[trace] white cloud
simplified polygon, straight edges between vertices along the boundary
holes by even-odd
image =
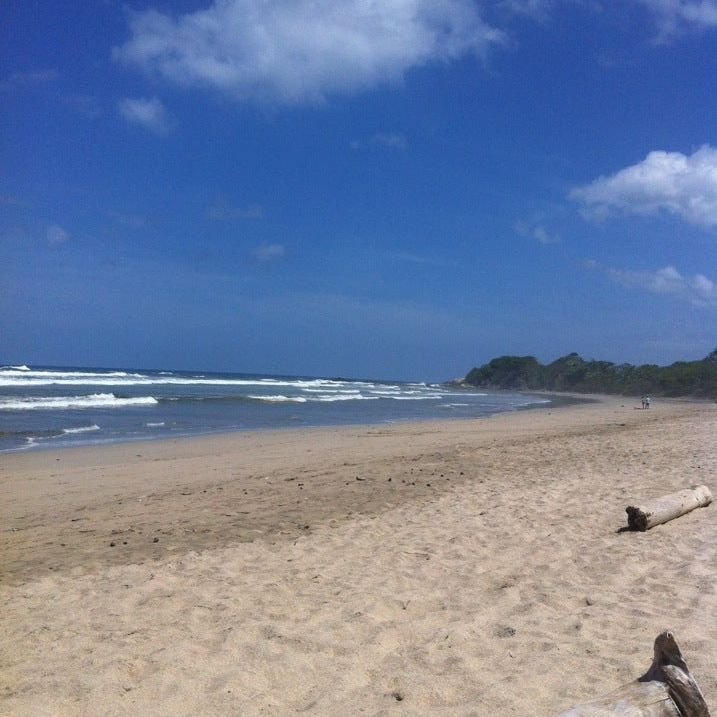
[[[436,62],[448,62],[470,54],[482,55],[493,45],[504,41],[504,34],[482,21],[477,4],[468,0],[274,0],[215,0],[209,8],[173,17],[155,10],[133,13],[130,20],[132,36],[128,42],[114,51],[116,58],[179,85],[211,88],[245,101],[292,104],[323,101],[327,95],[353,93],[382,84],[399,82],[409,69]]]
[[[108,210],[108,216],[117,222],[129,228],[138,230],[144,228],[146,225],[146,218],[144,215],[124,213],[112,210]]]
[[[91,119],[95,119],[102,115],[103,111],[101,104],[97,97],[91,95],[81,94],[69,95],[61,97],[62,102],[79,114]]]
[[[286,249],[284,245],[280,244],[269,244],[263,243],[254,249],[253,254],[256,259],[261,262],[267,262],[282,258],[286,253]]]
[[[405,149],[407,146],[407,140],[402,134],[396,133],[375,133],[371,139],[371,144],[375,146],[382,146],[399,149]]]
[[[453,262],[434,255],[427,255],[400,251],[388,253],[386,256],[391,260],[418,265],[423,265],[433,267],[453,267],[458,266]]]
[[[354,140],[350,144],[351,149],[356,150],[372,147],[385,147],[402,150],[407,148],[408,144],[406,137],[398,132],[386,133],[380,132],[375,134],[367,141],[362,141]]]
[[[547,17],[548,11],[552,10],[558,0],[500,0],[496,3],[498,8],[511,14],[521,16],[528,16],[539,20],[543,20]]]
[[[123,98],[118,103],[118,109],[127,121],[141,125],[150,130],[158,134],[165,134],[169,131],[170,123],[166,111],[162,103],[157,97],[152,98]]]
[[[690,277],[680,274],[676,268],[671,265],[653,272],[645,271],[634,271],[611,268],[605,269],[609,277],[628,288],[636,288],[648,291],[652,293],[668,296],[688,301],[695,306],[717,306],[717,285],[705,276],[701,274],[695,274]]]
[[[68,240],[69,236],[68,232],[58,225],[49,225],[46,230],[46,239],[50,244],[55,245],[64,243]]]
[[[569,194],[570,198],[582,203],[587,216],[604,217],[614,212],[647,215],[657,213],[661,210],[677,215],[692,224],[709,228],[717,225],[717,149],[705,145],[691,155],[687,156],[678,152],[653,151],[641,162],[623,169],[609,177],[602,176],[586,186],[575,188]]]
[[[636,0],[653,13],[657,22],[663,39],[672,35],[678,30],[691,28],[696,29],[704,29],[717,26],[717,0]]]
[[[208,213],[210,219],[215,220],[241,220],[248,219],[252,220],[264,218],[264,209],[259,205],[254,204],[243,207],[235,207],[231,206],[221,199],[209,208]]]
[[[405,136],[397,132],[378,132],[369,139],[365,141],[358,140],[354,140],[348,145],[353,149],[367,149],[371,147],[387,147],[390,149],[406,149],[408,146],[408,141]]]
[[[552,234],[542,226],[536,225],[532,225],[524,221],[518,221],[514,226],[515,231],[522,236],[528,236],[545,245],[559,243],[561,238],[556,234]]]
[[[648,14],[658,31],[658,40],[665,41],[672,38],[681,31],[697,31],[717,27],[717,0],[494,0],[495,7],[516,15],[528,16],[540,22],[546,21],[557,6],[570,6],[581,5],[590,10],[604,13],[617,9],[621,6],[643,8]]]
[[[11,74],[2,84],[5,86],[18,86],[43,84],[52,82],[58,79],[59,75],[58,71],[52,67],[47,69],[26,71],[18,71]]]

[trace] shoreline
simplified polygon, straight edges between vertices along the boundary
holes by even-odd
[[[607,413],[620,412],[628,425],[658,417],[658,410],[636,411],[621,397],[590,395],[590,401],[569,401],[558,406],[538,405],[472,419],[449,419],[238,431],[4,453],[0,466],[0,510],[9,544],[0,583],[54,572],[53,563],[85,569],[144,560],[195,548],[206,549],[235,542],[251,542],[267,534],[294,539],[318,521],[380,510],[381,506],[416,498],[426,499],[460,483],[470,472],[465,470],[444,480],[397,492],[394,485],[366,496],[363,477],[354,473],[378,463],[377,473],[389,475],[393,463],[405,462],[410,451],[414,461],[440,450],[444,465],[450,452],[453,463],[461,449],[478,451],[489,443],[534,435],[604,430]],[[240,523],[213,520],[226,501],[247,503]],[[30,525],[46,547],[40,556],[33,556],[31,545],[21,538]],[[196,526],[197,512],[187,505],[187,497],[196,495],[209,515]],[[664,401],[659,412],[700,403]],[[294,495],[296,483],[302,492],[295,508],[283,503]],[[304,495],[324,502],[307,511]],[[190,528],[179,532],[174,524],[187,521],[188,512]],[[274,509],[275,501],[286,506],[283,513]],[[412,452],[406,442],[416,440]],[[292,486],[288,496],[282,483]],[[140,470],[147,478],[138,482]]]
[[[704,402],[659,401],[648,411],[633,410],[631,399],[607,396],[596,402],[495,414],[486,418],[262,431],[3,454],[0,466],[3,562],[1,594],[5,603],[0,668],[7,679],[0,697],[12,715],[226,714],[258,715],[383,713],[397,706],[392,693],[402,694],[401,711],[469,716],[477,709],[508,717],[555,712],[636,678],[648,665],[653,637],[666,626],[673,628],[709,704],[717,700],[717,631],[707,616],[716,612],[717,528],[714,505],[642,534],[621,532],[627,503],[709,480],[717,471],[715,406]]]
[[[10,538],[0,582],[26,579],[27,575],[54,573],[53,563],[85,568],[141,561],[198,547],[203,549],[235,542],[251,542],[268,533],[285,540],[305,534],[305,526],[340,515],[343,519],[358,512],[372,512],[389,501],[429,497],[449,486],[437,484],[412,486],[406,494],[379,492],[367,498],[362,478],[351,471],[381,461],[381,472],[390,469],[390,461],[405,461],[406,440],[418,439],[417,453],[424,456],[429,449],[444,449],[446,440],[472,441],[482,433],[500,432],[512,424],[528,430],[536,423],[530,416],[559,416],[593,406],[618,406],[611,397],[591,396],[591,401],[569,400],[557,406],[539,404],[471,419],[399,421],[388,424],[357,424],[234,431],[137,441],[57,447],[4,453],[0,466],[0,514]],[[244,524],[217,524],[211,519],[179,536],[173,524],[184,520],[186,497],[200,494],[212,517],[227,500],[248,502]],[[316,472],[327,475],[334,474],[318,491],[327,502],[324,510],[287,509],[280,516],[272,505],[287,499],[278,483],[303,484],[301,488],[317,497]],[[41,555],[32,557],[32,548],[16,534],[23,534],[30,524],[46,546]],[[135,525],[149,507],[161,515],[151,535],[147,534],[149,519]],[[137,485],[137,471],[148,472],[148,480]],[[384,452],[374,456],[378,440]],[[351,474],[348,481],[338,478],[344,472]],[[350,455],[351,460],[339,460],[342,454]],[[446,483],[462,478],[454,474]],[[255,495],[261,505],[249,501]]]
[[[44,443],[35,443],[12,448],[0,449],[0,456],[10,454],[29,452],[64,450],[75,448],[99,448],[103,446],[126,444],[140,444],[158,441],[172,441],[251,433],[262,433],[278,431],[298,431],[320,429],[347,428],[359,429],[363,427],[397,425],[415,423],[420,424],[427,423],[481,420],[505,413],[521,411],[541,410],[585,403],[599,402],[603,398],[610,397],[594,394],[582,396],[578,394],[551,392],[542,393],[530,391],[521,394],[542,399],[556,399],[549,404],[541,401],[506,410],[473,417],[452,417],[410,418],[361,423],[321,423],[292,426],[237,428],[179,433],[175,435],[143,436],[131,438],[123,437],[116,439],[84,440],[80,439],[73,443],[58,444]],[[514,394],[513,390],[504,392],[508,394]]]

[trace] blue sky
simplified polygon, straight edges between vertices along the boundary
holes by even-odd
[[[717,0],[384,0],[253,0],[52,2],[9,0],[0,6],[0,361],[36,364],[193,368],[273,373],[440,379],[454,377],[500,353],[533,354],[546,362],[571,351],[608,360],[659,363],[702,357],[717,345]]]

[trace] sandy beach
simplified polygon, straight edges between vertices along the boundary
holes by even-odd
[[[623,532],[626,505],[703,482],[717,493],[717,405],[705,402],[657,401],[649,411],[635,410],[636,400],[611,397],[592,403],[498,415],[489,419],[259,432],[0,455],[2,530],[2,625],[0,714],[13,716],[94,715],[549,715],[636,678],[649,664],[654,636],[666,626],[673,630],[712,710],[717,709],[717,505],[701,509],[645,533]]]

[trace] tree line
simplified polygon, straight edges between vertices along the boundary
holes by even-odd
[[[717,349],[703,359],[695,361],[679,361],[667,366],[648,364],[636,366],[628,363],[618,364],[606,361],[586,360],[574,352],[543,366],[534,356],[502,356],[469,371],[462,383],[473,386],[517,390],[546,390],[582,393],[596,393],[630,395],[654,395],[674,397],[685,396],[711,398],[717,398]]]

